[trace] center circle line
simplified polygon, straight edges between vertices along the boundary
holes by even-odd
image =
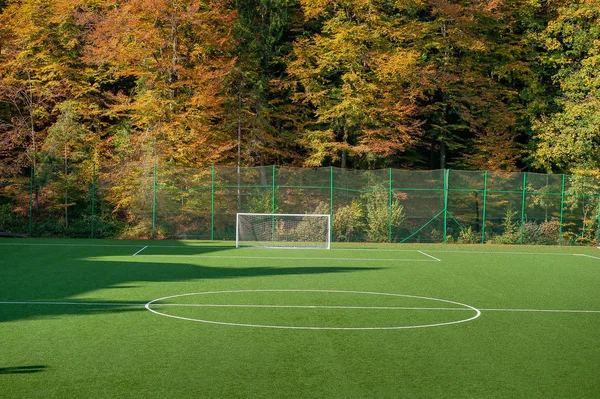
[[[384,306],[355,306],[333,305],[275,305],[253,304],[196,304],[162,303],[154,303],[153,306],[180,307],[225,307],[248,308],[277,308],[322,309],[349,309],[372,310],[426,310],[449,311],[473,311],[473,309],[464,307],[459,308],[441,307],[406,307]]]
[[[481,316],[481,311],[478,309],[469,305],[458,302],[436,298],[400,294],[342,290],[309,290],[287,289],[272,289],[268,290],[237,290],[211,291],[173,295],[155,299],[146,303],[145,308],[154,314],[177,319],[211,324],[248,327],[278,329],[315,330],[387,330],[410,329],[444,326],[462,323],[474,320]],[[174,315],[158,311],[152,308],[153,305],[158,306],[205,306],[202,304],[162,304],[157,302],[170,299],[196,295],[221,294],[224,293],[260,293],[263,292],[281,292],[279,293],[292,292],[325,293],[345,293],[399,297],[428,300],[436,301],[460,306],[466,310],[475,312],[475,315],[469,318],[454,321],[420,325],[398,326],[366,327],[330,327],[308,326],[291,326],[269,325],[242,323],[225,322],[192,318]],[[319,307],[328,308],[320,305],[264,305],[264,307],[281,308],[288,308],[292,307],[309,308],[313,309]],[[463,310],[460,308],[424,308],[421,310]],[[257,307],[263,307],[263,305],[230,305],[226,304],[222,305],[216,305],[225,307],[234,306]],[[355,307],[361,309],[372,309],[377,307]],[[399,311],[403,307],[397,307]],[[380,308],[391,308],[389,307],[378,307]],[[411,309],[420,310],[415,308]]]

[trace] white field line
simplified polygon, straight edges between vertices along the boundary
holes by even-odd
[[[468,310],[473,311],[472,309],[466,308],[433,307],[405,307],[383,306],[339,306],[317,305],[275,305],[253,304],[180,304],[158,303],[153,303],[150,307],[161,307],[165,306],[172,307],[213,307],[236,308],[250,308],[301,309],[350,309],[373,310]]]
[[[575,256],[579,256],[591,258],[595,259],[600,260],[600,257],[597,257],[585,254],[575,254]]]
[[[248,304],[188,304],[166,303],[154,303],[149,306],[156,307],[206,307],[269,308],[288,308],[311,309],[351,309],[374,310],[425,310],[448,311],[474,311],[470,308],[446,307],[404,307],[382,306],[336,306],[314,305],[270,305]],[[48,302],[40,301],[0,301],[0,305],[42,305],[83,306],[120,306],[143,307],[148,303],[120,303],[98,302],[60,302],[52,301]],[[596,313],[600,314],[600,310],[564,309],[529,309],[507,308],[476,308],[481,311],[492,312],[516,312],[561,313]]]
[[[528,252],[506,251],[484,251],[474,250],[470,251],[460,250],[449,250],[430,248],[426,248],[426,252],[449,253],[480,254],[488,254],[533,255],[573,256],[582,256],[593,257],[590,255],[553,252]],[[128,248],[135,247],[139,248],[139,244],[91,244],[69,243],[0,243],[0,246],[46,246],[69,247],[121,247]],[[238,251],[249,250],[249,248],[235,248],[233,245],[229,246],[215,246],[193,245],[189,246],[181,245],[148,245],[147,248],[169,248],[190,249],[194,250],[203,249],[235,249]],[[421,250],[407,249],[362,248],[333,248],[329,250],[325,249],[312,249],[320,251],[358,251],[395,252],[421,252]]]
[[[353,258],[331,257],[294,257],[272,256],[232,256],[204,255],[200,254],[194,255],[170,255],[158,254],[154,255],[146,254],[142,254],[137,256],[158,257],[179,258],[224,259],[246,259],[291,260],[329,260],[333,261],[337,260],[342,261],[390,261],[399,262],[403,261],[416,262],[434,262],[437,260],[431,259],[425,259],[381,258]]]
[[[121,303],[99,302],[70,302],[48,301],[0,301],[0,305],[51,305],[82,306],[141,306],[145,306],[145,303]]]
[[[196,257],[230,259],[279,259],[316,260],[334,260],[351,261],[362,260],[366,261],[427,262],[441,262],[441,260],[427,253],[423,250],[395,249],[371,248],[335,248],[330,250],[324,249],[313,249],[320,251],[361,251],[368,252],[372,251],[377,252],[417,252],[432,259],[433,260],[409,259],[375,258],[337,258],[333,257],[307,258],[299,257],[291,258],[287,257],[247,256],[220,256],[196,254],[197,255],[146,255],[144,256],[165,257]],[[506,251],[480,251],[476,250],[472,251],[448,250],[428,248],[426,252],[486,255],[534,255],[557,256],[577,256],[600,260],[600,257],[585,254],[581,254],[550,252],[528,252]],[[139,244],[94,244],[72,243],[0,243],[0,246],[31,246],[54,247],[69,247],[108,248],[112,247],[119,248],[139,248]],[[176,248],[184,250],[219,249],[226,250],[235,248],[231,246],[208,246],[198,245],[187,246],[175,245],[147,245],[131,256],[138,256],[143,251],[148,248]],[[236,249],[237,252],[244,249]]]
[[[132,255],[132,256],[136,256],[137,255],[143,251],[147,248],[148,248],[148,246],[144,246],[144,247]]]
[[[551,313],[600,313],[600,310],[585,310],[563,309],[510,309],[492,308],[487,309],[480,309],[478,310],[485,311],[511,312],[530,312]]]
[[[67,247],[111,247],[134,248],[139,248],[140,244],[97,244],[67,243],[0,243],[0,246],[44,246]],[[147,248],[168,248],[191,249],[197,250],[200,249],[235,249],[235,246],[206,246],[202,245],[196,246],[174,245],[148,245]]]
[[[396,249],[374,248],[331,248],[330,251],[349,251],[382,252],[418,252],[422,251],[442,253],[453,253],[476,254],[500,254],[523,255],[556,255],[571,256],[576,254],[571,253],[549,252],[541,252],[497,251],[482,251],[477,249],[469,250],[455,250],[431,248],[424,248],[420,250],[412,249]],[[400,245],[408,245],[406,244],[397,244]],[[596,248],[600,249],[600,247]]]
[[[0,246],[45,246],[68,247],[139,247],[139,245],[129,244],[85,244],[71,243],[69,244],[65,243],[0,243]]]
[[[150,306],[163,307],[163,306],[182,307],[205,307],[248,308],[288,308],[311,309],[350,309],[383,310],[425,310],[448,311],[473,311],[473,309],[461,307],[452,308],[450,307],[406,307],[384,306],[335,306],[313,305],[266,305],[244,304],[178,304],[154,303]],[[600,313],[600,310],[579,310],[557,309],[483,309],[475,308],[481,311],[523,312],[535,312],[558,313]]]
[[[461,254],[475,254],[494,255],[498,254],[505,255],[540,255],[563,256],[573,256],[578,254],[569,253],[549,252],[528,252],[506,251],[479,251],[475,250],[473,251],[449,250],[427,249],[428,252],[444,253],[448,253],[450,254],[454,253]]]
[[[436,261],[441,262],[441,260],[424,252],[419,250],[420,251],[416,251],[426,256],[435,260]]]

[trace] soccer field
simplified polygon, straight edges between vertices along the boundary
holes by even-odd
[[[600,250],[588,247],[472,246],[446,245],[333,245],[331,250],[234,248],[230,243],[182,241],[123,241],[3,239],[0,243],[0,398],[26,398],[514,398],[600,398]]]

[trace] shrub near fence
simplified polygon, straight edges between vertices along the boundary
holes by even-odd
[[[27,176],[16,178],[0,178],[0,234],[45,237],[181,238],[211,240],[235,240],[235,213],[240,212],[271,213],[327,213],[332,215],[332,241],[383,242],[440,242],[523,244],[588,244],[597,242],[600,183],[596,177],[521,173],[446,170],[414,171],[392,169],[361,171],[329,167],[309,169],[268,166],[242,168],[223,166],[196,169],[140,164],[126,168],[96,168],[72,166],[65,172],[60,165],[41,164]]]

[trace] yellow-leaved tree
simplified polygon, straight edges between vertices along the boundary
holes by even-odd
[[[288,69],[297,86],[295,100],[310,107],[313,111],[313,117],[300,134],[299,140],[309,153],[305,163],[308,167],[334,163],[346,167],[378,167],[392,155],[403,152],[414,143],[419,134],[419,124],[413,117],[416,111],[415,103],[419,92],[419,83],[426,71],[419,70],[419,53],[402,47],[398,35],[405,31],[399,28],[406,22],[399,10],[403,7],[400,2],[384,3],[371,0],[337,0],[326,2],[315,0],[301,0],[302,7],[307,25],[317,26],[313,33],[297,39]]]

